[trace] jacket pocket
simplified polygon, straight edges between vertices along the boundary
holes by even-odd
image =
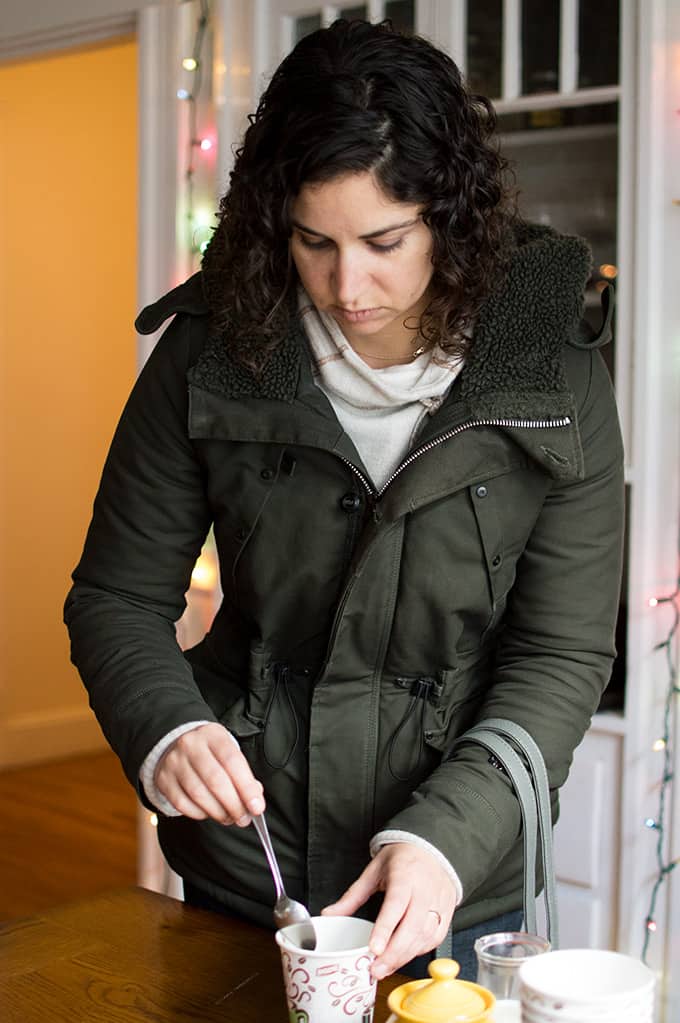
[[[273,446],[261,445],[260,455],[261,461],[257,462],[257,453],[253,453],[249,462],[243,467],[237,490],[239,497],[237,513],[230,504],[228,515],[229,528],[224,531],[220,530],[225,551],[223,581],[233,602],[238,606],[241,596],[242,580],[247,592],[249,569],[245,563],[249,560],[248,551],[258,533],[262,532],[267,508],[278,489],[294,473],[295,461],[284,446],[277,451]],[[279,494],[279,505],[284,498]]]
[[[409,780],[420,770],[424,756],[424,737],[428,706],[436,705],[442,687],[441,683],[435,676],[400,676],[394,679],[394,685],[403,692],[403,712],[389,740],[387,748],[387,763],[390,774],[395,781],[402,782]]]
[[[514,572],[513,567],[507,562],[497,496],[495,491],[499,481],[491,480],[486,483],[475,484],[468,489],[480,539],[484,569],[487,581],[490,606],[490,614],[480,641],[483,645],[486,638],[493,630],[500,619],[504,610],[508,591],[511,585]]]
[[[258,766],[259,770],[279,771],[286,767],[298,749],[303,733],[304,723],[301,719],[298,695],[291,691],[299,680],[307,678],[309,674],[305,668],[295,671],[283,662],[269,661],[260,645],[251,650],[248,683],[241,696],[219,720],[242,742],[243,750],[253,767]]]
[[[387,741],[386,759],[389,773],[395,781],[404,782],[416,780],[416,784],[447,756],[457,737],[470,727],[475,720],[487,690],[492,653],[490,649],[482,648],[464,658],[456,668],[442,669],[432,674],[397,676],[391,680],[390,718],[396,722]]]
[[[480,662],[487,660],[485,654],[474,664],[481,669],[472,674],[468,668],[443,669],[432,675],[407,675],[395,677],[392,681],[393,690],[390,700],[392,707],[390,717],[396,722],[387,741],[386,757],[389,773],[395,781],[406,782],[434,768],[453,741],[453,735],[459,733],[459,722],[467,722],[481,701],[485,687],[486,674]]]

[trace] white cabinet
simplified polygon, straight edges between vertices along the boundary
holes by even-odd
[[[618,734],[599,730],[596,723],[576,751],[569,778],[561,794],[561,814],[554,833],[554,850],[561,946],[566,947],[588,947],[611,948],[616,947],[618,918],[617,905],[619,822],[621,790],[622,737]]]

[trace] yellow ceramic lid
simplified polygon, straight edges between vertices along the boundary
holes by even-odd
[[[494,996],[482,986],[456,979],[459,971],[459,964],[451,959],[435,959],[429,964],[428,971],[432,979],[412,982],[395,989],[390,995],[388,1001],[389,1007],[399,1018],[407,1023],[480,1023],[488,1018],[487,1013],[495,1001]]]

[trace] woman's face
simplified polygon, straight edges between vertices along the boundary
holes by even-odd
[[[419,317],[429,302],[428,289],[433,274],[431,233],[421,219],[419,205],[394,201],[384,193],[371,172],[347,173],[325,183],[304,185],[292,206],[291,254],[302,284],[317,308],[332,315],[353,347],[363,353],[407,358],[417,334],[403,326],[405,319]],[[412,328],[417,321],[413,319],[408,324]]]

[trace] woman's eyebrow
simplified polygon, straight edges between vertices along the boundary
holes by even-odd
[[[360,239],[365,240],[371,239],[396,230],[412,226],[418,222],[419,218],[417,217],[410,220],[388,226],[360,236]],[[328,238],[322,233],[308,227],[293,219],[291,222],[293,226],[307,234],[322,238]]]

